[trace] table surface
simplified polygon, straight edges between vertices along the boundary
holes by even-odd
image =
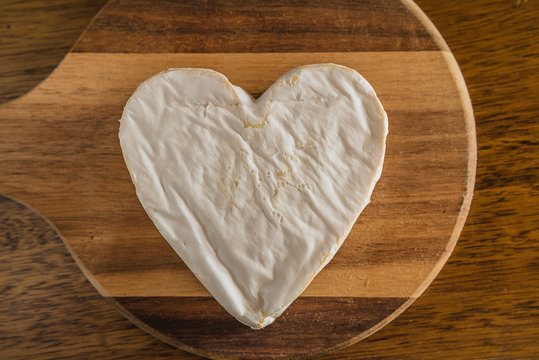
[[[539,1],[464,1],[419,0],[419,4],[442,33],[460,65],[470,93],[477,123],[478,161],[476,190],[469,217],[453,255],[431,286],[404,314],[368,339],[322,359],[406,358],[423,359],[439,358],[478,359],[486,358],[523,359],[539,357],[539,231],[538,140],[539,56]],[[97,358],[101,359],[158,358],[194,359],[198,358],[161,342],[135,327],[93,289],[73,261],[59,238],[49,225],[28,207],[0,196],[0,358],[23,359]],[[52,71],[105,1],[101,0],[2,0],[0,11],[0,102],[6,102],[28,92]]]

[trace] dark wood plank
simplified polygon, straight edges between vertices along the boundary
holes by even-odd
[[[317,354],[348,345],[358,335],[380,323],[408,300],[403,298],[350,298],[328,297],[299,297],[274,324],[261,330],[252,330],[241,324],[224,310],[213,298],[201,297],[128,297],[113,299],[127,312],[127,316],[138,324],[143,323],[143,328],[153,335],[182,348],[191,349],[196,353],[214,358],[254,359],[311,357]]]
[[[35,86],[54,70],[57,65],[70,49],[97,12],[103,7],[107,0],[57,0],[53,1],[43,0],[34,1],[18,0],[1,0],[0,5],[0,44],[1,49],[0,60],[0,104],[21,96]]]
[[[399,1],[389,0],[350,0],[328,1],[323,0],[293,1],[287,0],[271,1],[257,0],[210,1],[140,0],[132,1],[112,0],[103,10],[74,48],[75,52],[133,52],[137,53],[160,52],[307,52],[330,51],[383,51],[438,50],[439,46],[418,19]]]

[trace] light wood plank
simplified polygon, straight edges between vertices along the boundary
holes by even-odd
[[[411,297],[421,285],[434,266],[434,262],[407,262],[375,265],[359,265],[352,268],[326,268],[316,277],[301,296],[306,297],[384,297],[407,298]],[[174,268],[153,268],[143,268],[116,272],[93,274],[94,278],[107,292],[101,295],[112,297],[143,297],[176,296],[182,297],[197,296],[212,297],[198,281],[193,281],[193,274],[186,268],[182,269]]]

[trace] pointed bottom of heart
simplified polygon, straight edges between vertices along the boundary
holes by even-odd
[[[177,347],[205,356],[222,359],[245,359],[292,358],[313,355],[351,344],[362,334],[370,330],[402,306],[409,298],[384,298],[380,297],[364,298],[342,297],[300,297],[271,325],[261,330],[253,330],[240,323],[225,311],[213,298],[205,297],[118,297],[113,299],[127,317],[144,330]]]

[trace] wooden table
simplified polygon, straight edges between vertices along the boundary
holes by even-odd
[[[478,151],[478,169],[475,196],[467,223],[452,257],[428,290],[403,315],[366,340],[323,359],[398,358],[539,358],[539,250],[538,239],[539,201],[537,140],[539,136],[538,116],[539,32],[539,3],[535,1],[492,1],[480,0],[473,2],[420,0],[419,4],[441,31],[460,65],[471,95],[477,123]],[[32,210],[5,197],[0,197],[0,358],[17,359],[90,358],[109,359],[198,358],[160,342],[135,327],[99,296],[80,271],[51,227]],[[25,93],[50,73],[104,2],[100,0],[60,0],[38,1],[7,0],[0,3],[0,103]]]

